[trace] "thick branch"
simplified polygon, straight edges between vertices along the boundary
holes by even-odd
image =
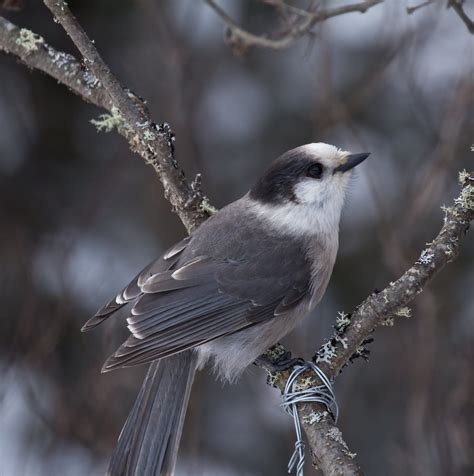
[[[299,38],[308,33],[315,24],[319,23],[331,18],[348,13],[355,12],[365,13],[369,9],[374,6],[383,2],[383,0],[368,0],[354,4],[331,8],[324,10],[313,12],[305,12],[303,20],[292,27],[289,32],[278,38],[273,39],[251,33],[243,29],[213,0],[205,0],[208,5],[219,15],[226,25],[229,31],[229,42],[246,48],[254,46],[278,50],[286,48]]]

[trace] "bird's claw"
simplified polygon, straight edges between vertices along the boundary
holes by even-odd
[[[302,365],[306,362],[301,358],[294,358],[291,356],[291,352],[286,352],[275,360],[270,360],[267,356],[262,356],[258,357],[255,363],[260,366],[271,372],[280,372],[288,370],[298,365]]]

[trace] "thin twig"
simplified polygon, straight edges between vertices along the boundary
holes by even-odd
[[[251,33],[243,29],[213,0],[204,0],[221,18],[228,28],[230,35],[228,39],[231,44],[238,45],[244,48],[248,48],[253,46],[274,49],[278,50],[286,48],[291,45],[294,41],[309,32],[314,25],[334,17],[348,13],[357,12],[364,13],[372,7],[383,2],[385,0],[368,0],[354,4],[331,8],[324,10],[312,12],[307,12],[302,21],[294,25],[289,31],[279,38],[272,39],[262,35],[262,36]],[[303,16],[300,11],[299,15]]]
[[[434,0],[427,0],[417,5],[410,7],[406,7],[406,13],[410,15],[419,10],[434,3],[436,1]]]

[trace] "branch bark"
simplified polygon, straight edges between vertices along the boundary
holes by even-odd
[[[0,50],[15,56],[28,67],[42,71],[66,86],[72,91],[86,101],[110,111],[113,105],[108,94],[97,77],[73,56],[55,49],[44,41],[42,37],[26,29],[21,29],[3,17],[0,17]]]
[[[189,232],[205,220],[212,210],[200,189],[199,179],[190,185],[174,159],[173,136],[169,126],[154,124],[141,100],[120,85],[64,2],[56,0],[43,0],[70,36],[84,57],[85,67],[72,56],[53,49],[39,36],[28,30],[20,29],[0,16],[0,49],[17,57],[29,67],[45,72],[69,88],[84,99],[112,113],[109,119],[128,140],[131,148],[155,169],[164,187],[165,195]],[[314,360],[332,381],[355,354],[362,353],[363,343],[371,334],[375,328],[397,314],[403,314],[405,307],[442,268],[456,257],[459,251],[459,242],[474,216],[474,173],[462,175],[462,190],[453,207],[446,209],[445,223],[437,237],[422,253],[418,261],[401,277],[378,294],[373,294],[357,307],[350,320],[347,315],[340,317],[334,336],[317,352]],[[327,475],[361,475],[361,471],[326,409],[314,404],[305,403],[299,406],[300,419],[311,447],[314,463]],[[316,22],[350,11],[362,11],[382,1],[373,0],[350,6],[316,13]],[[270,373],[271,383],[282,390],[290,372]],[[267,352],[266,357],[275,360],[286,350],[278,344]],[[312,374],[305,376],[303,388],[320,384]],[[293,41],[296,36],[282,41]]]

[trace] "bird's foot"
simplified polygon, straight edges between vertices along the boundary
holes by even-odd
[[[273,359],[264,354],[258,357],[255,363],[258,366],[262,367],[270,372],[280,372],[288,370],[298,365],[304,365],[305,363],[304,359],[300,358],[293,358],[291,352],[286,351],[275,359]]]

